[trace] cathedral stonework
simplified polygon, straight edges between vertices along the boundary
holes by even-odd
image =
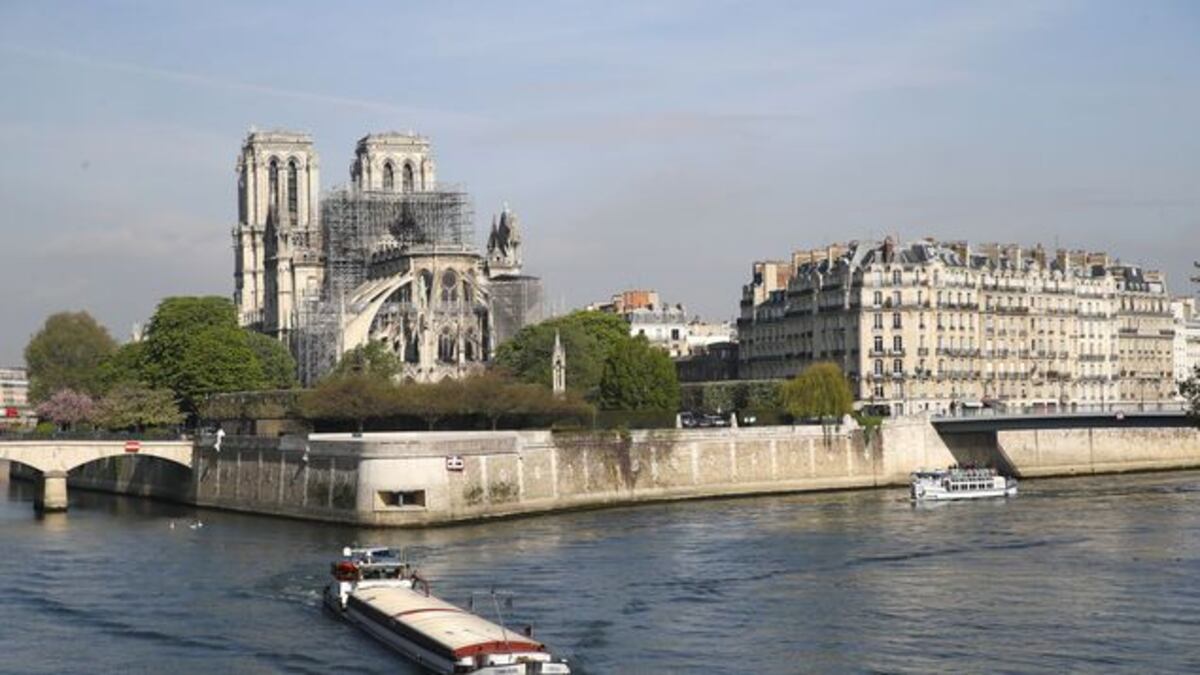
[[[309,383],[331,370],[343,353],[374,340],[402,358],[406,380],[431,381],[467,375],[484,367],[499,344],[523,326],[541,319],[541,280],[521,274],[520,241],[515,215],[506,207],[493,224],[484,256],[473,247],[473,214],[467,193],[438,183],[429,140],[412,134],[387,133],[367,135],[357,143],[348,186],[335,188],[318,197],[317,158],[308,134],[252,131],[247,137],[238,160],[238,223],[233,232],[235,251],[235,299],[242,324],[286,342],[296,358],[302,382]]]

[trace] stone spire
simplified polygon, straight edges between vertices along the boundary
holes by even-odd
[[[553,391],[555,396],[562,396],[566,390],[566,360],[565,351],[562,345],[559,332],[556,330],[555,341],[552,356],[552,369]]]
[[[494,215],[492,227],[487,246],[487,264],[489,276],[517,276],[521,274],[522,263],[520,250],[521,244],[521,237],[516,215],[505,204],[498,219]]]

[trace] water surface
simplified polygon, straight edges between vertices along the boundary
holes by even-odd
[[[321,611],[319,596],[331,559],[347,541],[411,547],[438,595],[463,604],[472,592],[497,588],[516,593],[509,624],[533,623],[537,634],[583,673],[1018,672],[1198,672],[1200,659],[1200,472],[1028,481],[1017,499],[912,507],[899,489],[690,502],[563,514],[420,531],[368,530],[195,509],[172,504],[74,491],[69,514],[33,515],[32,486],[14,481],[0,490],[0,672],[11,673],[419,673],[401,658]],[[197,516],[205,527],[186,527]]]

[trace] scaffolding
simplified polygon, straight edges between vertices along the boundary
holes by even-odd
[[[473,212],[468,195],[462,189],[442,188],[434,191],[402,193],[339,188],[324,197],[321,210],[324,251],[326,263],[326,285],[330,300],[344,296],[369,278],[372,255],[383,249],[435,248],[439,250],[465,251],[469,248],[473,231]]]
[[[314,382],[336,365],[342,350],[342,330],[345,317],[360,309],[346,306],[354,290],[373,277],[373,264],[382,254],[427,251],[463,253],[473,250],[473,211],[468,194],[460,188],[440,186],[438,190],[404,193],[364,190],[343,187],[332,190],[322,198],[320,244],[324,267],[324,282],[319,298],[310,298],[297,306],[291,347],[297,361],[301,381],[306,385]]]

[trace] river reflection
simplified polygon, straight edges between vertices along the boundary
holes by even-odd
[[[75,491],[69,514],[35,517],[32,486],[16,481],[0,489],[0,649],[3,672],[301,672],[415,673],[419,671],[320,610],[319,594],[331,557],[349,542],[403,546],[417,559],[439,595],[463,604],[472,592],[501,587],[517,594],[510,624],[534,623],[538,635],[585,673],[730,673],[1126,670],[1130,672],[1200,671],[1200,584],[1200,472],[1024,482],[1018,498],[915,508],[896,490],[691,502],[573,513],[417,531],[369,530],[244,515]]]

